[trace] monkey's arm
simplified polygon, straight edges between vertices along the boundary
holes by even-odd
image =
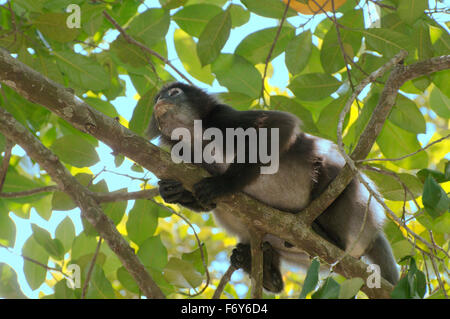
[[[185,189],[181,183],[175,180],[163,179],[158,182],[160,195],[166,203],[180,204],[185,207],[191,210],[200,212],[201,211],[208,211],[213,209],[216,205],[211,205],[207,206],[203,205],[196,199],[192,193]]]
[[[268,153],[273,154],[273,150],[276,148],[280,157],[285,153],[296,140],[298,132],[299,120],[295,117],[288,113],[272,111],[237,111],[233,109],[225,109],[214,113],[213,117],[209,118],[208,123],[210,127],[219,127],[224,133],[227,128],[256,128],[257,140],[256,145],[250,145],[247,140],[245,147],[245,163],[239,163],[235,160],[223,174],[206,178],[194,185],[194,195],[202,204],[209,205],[215,198],[240,191],[256,179],[260,174],[260,169],[263,164],[257,155],[257,163],[250,163],[249,157],[251,147],[256,148],[256,154],[259,154],[259,148],[260,142],[266,143],[267,147]],[[267,134],[263,137],[258,129],[266,129]],[[278,139],[275,138],[272,143],[272,134],[278,134]]]

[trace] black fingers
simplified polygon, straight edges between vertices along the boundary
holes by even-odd
[[[182,183],[179,182],[175,180],[165,179],[167,180],[161,180],[158,182],[160,195],[161,195],[165,202],[170,203],[179,203],[181,198],[182,198],[185,191],[186,191],[183,187]]]
[[[236,268],[238,269],[242,268],[245,271],[250,274],[251,272],[251,254],[250,245],[246,244],[239,243],[233,250],[230,259],[231,264]]]
[[[216,176],[217,177],[208,177],[203,179],[199,182],[193,186],[194,194],[195,198],[205,207],[210,207],[215,208],[214,200],[222,195],[226,194],[227,190],[224,181],[221,180],[221,178]]]
[[[198,201],[191,192],[187,191],[180,182],[175,180],[165,179],[158,182],[160,194],[164,201],[168,203],[176,204],[180,204],[185,207],[194,211],[209,211],[215,208],[215,204],[203,204]]]

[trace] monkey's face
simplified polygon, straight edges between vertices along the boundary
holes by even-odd
[[[155,103],[153,112],[153,116],[156,121],[158,128],[162,135],[170,138],[173,130],[177,128],[186,128],[192,131],[194,126],[194,120],[200,119],[200,115],[196,106],[189,97],[189,92],[185,92],[182,87],[173,85],[161,90],[155,99]]]

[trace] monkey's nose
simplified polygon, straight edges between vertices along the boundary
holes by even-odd
[[[154,109],[154,110],[156,117],[160,117],[165,114],[169,110],[172,105],[171,103],[164,99],[159,99],[157,103],[155,104]]]

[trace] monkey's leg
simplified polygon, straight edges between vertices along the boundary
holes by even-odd
[[[280,269],[280,260],[279,255],[267,241],[262,244],[263,258],[263,285],[266,290],[276,293],[280,292],[283,288],[283,281]],[[232,265],[237,268],[242,268],[247,274],[251,275],[251,254],[250,245],[239,243],[233,251],[230,260]]]
[[[192,210],[197,211],[209,211],[215,207],[211,205],[207,207],[199,203],[192,193],[186,190],[181,183],[175,180],[165,179],[167,180],[161,180],[158,182],[160,194],[164,201],[168,203],[173,203],[180,204]]]

